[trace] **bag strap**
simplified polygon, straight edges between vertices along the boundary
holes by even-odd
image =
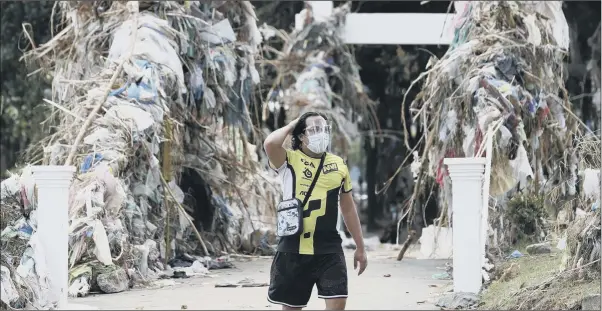
[[[313,180],[309,188],[303,201],[301,206],[304,207],[307,203],[316,184],[322,170],[323,166],[326,156],[326,151],[322,156],[315,175]]]

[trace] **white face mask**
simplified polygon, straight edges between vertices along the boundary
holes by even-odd
[[[315,153],[320,154],[326,151],[330,143],[330,137],[329,133],[321,132],[322,133],[318,133],[311,135],[307,136],[308,138],[308,143],[307,145],[308,149]]]

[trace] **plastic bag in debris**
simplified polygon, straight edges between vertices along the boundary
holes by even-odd
[[[312,103],[315,106],[322,106],[330,108],[332,99],[332,91],[328,82],[328,77],[322,65],[315,64],[305,70],[297,79],[295,86],[296,91],[306,96],[308,101]]]
[[[147,129],[151,127],[155,122],[151,114],[136,106],[123,104],[124,105],[116,105],[109,108],[104,117],[107,118],[114,118],[113,124],[119,124],[123,122],[130,125],[130,128],[139,132],[142,132]],[[129,121],[134,123],[128,123]],[[117,121],[118,120],[122,122]]]
[[[462,78],[460,74],[460,67],[462,63],[466,62],[472,53],[474,47],[480,42],[477,40],[472,40],[459,46],[450,52],[450,57],[442,59],[440,65],[443,69],[442,72],[446,73],[452,78],[454,78],[456,83],[461,86]],[[431,61],[428,62],[431,64]],[[427,67],[428,70],[428,64]]]
[[[14,174],[8,178],[1,181],[0,186],[0,197],[3,203],[8,197],[9,197],[13,196],[19,192],[20,191],[20,187],[19,180],[20,176],[16,174]]]
[[[212,270],[223,269],[231,268],[234,266],[233,264],[230,260],[229,256],[223,256],[213,259],[207,256],[205,257],[199,259],[199,260],[208,270]]]
[[[261,255],[270,256],[275,254],[278,239],[273,230],[263,227],[255,230],[250,234],[245,237],[241,237],[243,249],[248,252]]]
[[[512,187],[514,187],[518,182],[520,189],[526,188],[528,182],[528,178],[533,178],[534,174],[532,169],[530,165],[528,155],[526,150],[522,144],[518,147],[516,159],[509,161],[514,173],[514,177],[516,181]]]
[[[588,169],[583,170],[583,194],[585,198],[592,199],[598,198],[600,195],[600,169]]]
[[[85,173],[89,171],[96,163],[100,162],[103,158],[102,154],[96,153],[95,154],[91,154],[86,156],[80,166],[80,171],[81,173]]]
[[[0,278],[0,298],[2,302],[9,306],[19,298],[19,295],[15,287],[11,278],[10,270],[4,266],[0,266],[0,273],[1,271]]]
[[[547,17],[552,29],[552,33],[555,41],[557,45],[563,49],[568,50],[570,41],[569,32],[569,27],[562,9],[562,1],[529,1],[530,5],[539,13]]]
[[[192,94],[195,101],[200,101],[203,97],[205,86],[204,78],[203,77],[203,73],[201,65],[197,64],[198,63],[193,63],[190,72],[190,82]]]
[[[518,99],[518,95],[515,88],[509,83],[505,81],[501,80],[493,79],[487,79],[488,82],[492,85],[505,97],[512,96],[517,99]]]
[[[116,132],[110,130],[106,128],[101,127],[96,129],[82,140],[86,145],[97,146],[108,149],[119,150],[126,149],[127,145],[124,139],[119,136],[120,134]]]
[[[176,42],[176,37],[168,22],[149,13],[142,13],[138,18],[138,27],[136,40],[134,46],[132,55],[140,59],[144,59],[152,63],[161,65],[161,76],[170,78],[173,81],[177,81],[180,93],[185,94],[187,91],[185,83],[182,65],[178,53],[179,47]],[[108,62],[119,62],[122,57],[126,57],[131,49],[134,23],[134,20],[125,20],[113,35],[113,40],[109,51]]]
[[[345,111],[340,107],[336,107],[333,112],[332,117],[332,121],[337,126],[340,131],[339,132],[348,143],[350,144],[360,138],[359,135],[360,135],[356,124],[345,117]]]
[[[128,66],[130,70],[125,70],[131,79],[121,87],[108,93],[111,96],[117,96],[122,95],[129,99],[133,99],[141,103],[150,105],[156,103],[159,95],[159,91],[155,82],[156,81],[160,81],[160,76],[156,73],[153,65],[147,61],[143,60],[136,60],[135,63],[138,69]]]
[[[468,21],[468,17],[470,13],[471,5],[470,1],[453,1],[454,7],[456,13],[453,22],[453,27],[449,30],[454,32],[454,38],[452,42],[452,48],[459,44],[461,44],[465,41],[468,29],[465,29],[466,22]]]
[[[35,308],[46,309],[50,305],[48,288],[50,288],[49,283],[49,277],[45,261],[46,262],[45,251],[38,238],[37,233],[33,233],[28,243],[28,247],[25,251],[17,268],[16,273],[26,285],[28,287],[32,290],[34,297],[33,302]]]
[[[447,117],[443,120],[444,124],[440,127],[439,134],[439,140],[443,142],[447,140],[448,135],[451,135],[453,137],[456,128],[457,122],[457,114],[455,110],[451,109],[447,112]]]
[[[108,238],[103,224],[98,218],[94,223],[93,228],[94,231],[92,236],[95,244],[94,254],[98,260],[102,263],[106,265],[112,265],[112,261]]]
[[[499,109],[493,106],[487,105],[480,105],[477,107],[475,107],[475,112],[477,115],[478,123],[478,127],[481,133],[486,133],[488,128],[491,123],[501,118],[502,114]],[[479,92],[482,90],[480,88]]]
[[[184,193],[176,183],[174,180],[173,180],[168,183],[168,184],[172,193],[174,196],[176,201],[181,204],[182,203],[183,203],[185,195]]]
[[[523,255],[520,251],[516,250],[515,250],[508,256],[506,257],[509,258],[518,258],[523,257]]]
[[[136,257],[136,261],[134,262],[134,266],[137,267],[141,274],[145,277],[149,275],[152,271],[149,266],[149,261],[152,263],[158,259],[159,253],[156,242],[150,239],[145,241],[144,245],[133,245],[135,251]]]
[[[33,210],[30,214],[28,219],[23,217],[18,220],[15,224],[11,226],[7,226],[0,234],[0,236],[3,240],[18,237],[25,240],[29,240],[31,236],[37,227],[37,223],[36,219],[37,211]]]
[[[225,19],[201,30],[199,37],[203,40],[209,42],[207,43],[218,45],[235,42],[236,40],[236,35],[230,24],[229,19]]]
[[[446,259],[451,258],[453,250],[450,246],[452,245],[452,236],[453,234],[451,228],[445,227],[437,227],[433,225],[424,228],[420,240],[420,259]]]
[[[90,283],[92,276],[92,267],[87,264],[83,264],[73,268],[69,270],[69,282],[68,295],[71,297],[84,297],[89,293],[90,289]]]
[[[564,110],[562,100],[557,96],[553,94],[548,94],[546,97],[547,106],[552,114],[556,119],[562,131],[566,131],[566,119],[564,115]]]
[[[503,166],[495,170],[497,174],[491,174],[491,184],[488,192],[493,196],[501,195],[509,191],[520,183],[520,188],[522,189],[527,186],[529,178],[533,178],[533,171],[529,162],[527,151],[522,145],[518,145],[517,155],[515,159],[509,161],[509,167]]]
[[[533,14],[528,14],[523,20],[526,29],[528,34],[527,41],[535,46],[539,46],[541,43],[541,33],[539,28],[537,27],[536,22],[536,16]]]
[[[524,83],[521,73],[521,65],[519,65],[519,60],[514,56],[498,55],[495,59],[495,66],[491,69],[495,69],[494,71],[490,69],[492,74],[495,74],[495,70],[497,70],[506,80],[511,81],[515,80],[522,84]],[[514,89],[512,86],[508,87],[505,82],[489,81],[492,84],[499,88],[498,85],[503,85],[504,88],[509,89]],[[514,95],[516,98],[516,91],[514,91]],[[491,68],[490,66],[485,68]],[[501,89],[500,92],[503,93]]]
[[[184,272],[186,276],[206,275],[209,274],[209,269],[203,265],[200,261],[196,260],[189,265],[190,266],[182,267],[183,266],[173,268],[174,272]]]
[[[237,72],[236,67],[236,61],[237,57],[231,49],[218,46],[217,47],[209,48],[209,54],[208,56],[209,62],[206,64],[212,69],[222,73],[224,77],[224,80],[227,86],[232,87],[236,81]],[[221,98],[227,99],[224,94]],[[218,94],[220,89],[218,85]]]
[[[34,197],[35,182],[30,164],[23,168],[20,175],[15,174],[4,180],[0,184],[0,197],[2,202],[6,202],[10,198],[19,195],[25,209],[29,211],[35,206],[35,195]]]
[[[146,178],[146,182],[145,184],[148,189],[152,189],[150,190],[154,192],[161,183],[160,163],[158,159],[154,156],[152,156],[152,157],[149,161],[149,167],[150,165]]]
[[[216,100],[214,92],[209,88],[207,88],[205,93],[204,100],[204,104],[205,104],[207,108],[211,109],[215,108],[217,103]]]

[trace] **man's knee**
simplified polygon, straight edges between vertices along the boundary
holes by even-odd
[[[347,299],[345,298],[333,298],[329,299],[325,299],[326,306],[326,310],[345,310],[346,302]]]
[[[304,308],[291,307],[284,305],[282,305],[282,310],[301,310]]]

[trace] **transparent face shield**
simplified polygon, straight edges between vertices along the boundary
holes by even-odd
[[[307,137],[307,147],[313,152],[317,153],[321,153],[330,150],[330,138],[331,128],[329,124],[322,118],[317,118],[306,121],[306,127],[305,134]]]
[[[331,133],[331,126],[324,120],[320,118],[320,119],[308,121],[307,120],[305,134],[308,136],[312,136],[318,134],[327,134],[329,137]]]

